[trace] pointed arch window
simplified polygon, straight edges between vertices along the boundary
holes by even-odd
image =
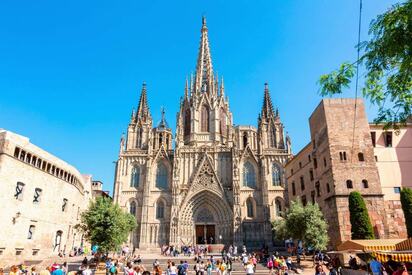
[[[208,132],[210,131],[209,118],[209,108],[205,105],[203,105],[201,109],[201,132]]]
[[[243,186],[254,188],[256,187],[256,176],[254,167],[249,161],[245,163],[243,169]]]
[[[185,112],[184,130],[184,134],[185,136],[190,135],[190,130],[191,114],[190,109],[187,109]]]
[[[276,211],[275,213],[277,217],[281,217],[282,210],[282,206],[280,201],[278,200],[276,200],[275,203],[275,211]]]
[[[221,108],[220,111],[220,133],[224,136],[226,136],[226,127],[227,129],[226,122],[226,114],[223,108]]]
[[[273,162],[272,169],[272,185],[275,186],[281,186],[281,170],[278,164],[274,163]]]
[[[156,219],[163,219],[164,217],[164,205],[163,201],[159,200],[157,203],[156,208]]]
[[[254,204],[251,198],[248,198],[246,202],[247,213],[247,217],[249,218],[253,218],[254,216]]]
[[[140,174],[141,170],[139,166],[135,166],[132,168],[131,179],[130,186],[133,187],[137,188],[139,187],[140,179]]]
[[[271,131],[271,147],[276,147],[277,140],[276,139],[276,128],[272,128],[274,129]]]
[[[245,148],[247,146],[248,142],[248,136],[246,132],[244,132],[243,137],[243,147]]]
[[[129,211],[130,209],[130,215],[131,213],[134,217],[136,214],[136,210],[137,206],[135,201],[133,201],[130,203],[130,207]]]
[[[159,163],[157,167],[156,176],[156,187],[160,188],[161,189],[167,189],[168,185],[168,172],[166,167],[163,163]]]

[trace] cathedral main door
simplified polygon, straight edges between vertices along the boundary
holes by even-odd
[[[195,229],[196,235],[196,243],[199,244],[214,244],[216,243],[215,234],[215,225],[207,224],[196,224],[196,231]]]

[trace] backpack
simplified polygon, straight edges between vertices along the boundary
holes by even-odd
[[[114,266],[112,266],[109,271],[110,273],[115,274],[116,272],[116,267]]]
[[[267,263],[267,268],[273,268],[273,261],[271,260],[270,259]]]

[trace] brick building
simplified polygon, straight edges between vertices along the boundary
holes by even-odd
[[[335,247],[340,243],[351,238],[351,226],[349,217],[348,198],[351,191],[359,191],[365,199],[376,238],[397,237],[406,237],[403,214],[399,211],[391,211],[386,209],[393,207],[399,208],[399,198],[397,197],[390,203],[385,200],[387,189],[383,191],[380,176],[379,165],[377,165],[370,127],[365,112],[365,108],[362,100],[357,98],[355,110],[355,99],[326,99],[322,100],[310,117],[309,121],[311,136],[311,141],[296,155],[285,166],[288,185],[288,194],[290,201],[299,198],[305,204],[309,202],[317,202],[321,208],[329,225],[330,246]]]

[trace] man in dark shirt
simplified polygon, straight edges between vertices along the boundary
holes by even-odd
[[[398,263],[397,262],[393,260],[391,255],[388,255],[388,261],[386,263],[386,270],[389,275],[391,275],[396,271],[398,267]]]

